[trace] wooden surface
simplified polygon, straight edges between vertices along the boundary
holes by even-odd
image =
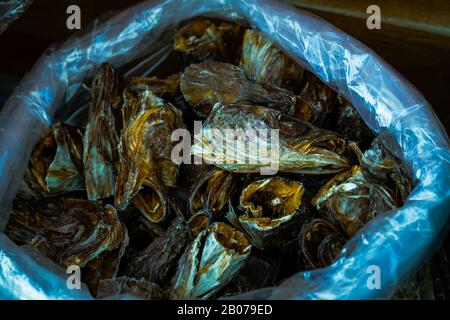
[[[450,95],[448,91],[450,80],[450,0],[438,1],[434,0],[424,1],[414,0],[410,1],[392,0],[375,1],[381,7],[382,21],[382,30],[367,30],[366,25],[366,7],[374,1],[368,0],[357,1],[341,0],[286,0],[285,2],[294,3],[301,8],[305,8],[327,20],[364,43],[370,47],[392,65],[423,93],[427,99],[433,106],[448,132],[450,125]],[[0,95],[8,92],[25,73],[29,71],[37,59],[51,43],[64,41],[76,32],[68,30],[65,26],[67,16],[66,9],[68,5],[75,4],[80,6],[82,13],[82,27],[86,28],[96,17],[116,11],[139,2],[139,0],[105,1],[71,0],[35,0],[35,2],[24,15],[0,36],[1,47],[0,54]],[[5,84],[6,79],[12,79]]]
[[[348,0],[286,0],[287,3],[303,8],[320,12],[324,12],[338,16],[343,16],[356,18],[365,20],[367,16],[366,11],[369,6],[374,4],[379,6],[381,10],[382,20],[383,24],[414,30],[443,35],[450,36],[450,1],[446,0],[380,0],[376,1],[370,0],[360,0],[356,1]]]

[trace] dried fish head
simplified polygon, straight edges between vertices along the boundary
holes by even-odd
[[[330,86],[321,81],[318,77],[311,73],[308,73],[307,79],[306,83],[301,92],[300,96],[304,97],[309,100],[315,101],[316,100],[320,100],[324,101],[329,108],[328,112],[331,112],[332,108],[336,103],[337,95]]]
[[[244,173],[255,173],[269,167],[284,172],[292,172],[306,174],[322,175],[342,172],[350,167],[348,160],[342,155],[347,147],[345,140],[332,132],[317,128],[306,122],[285,116],[279,111],[273,109],[250,105],[226,105],[216,104],[211,114],[203,125],[201,131],[195,138],[195,142],[191,150],[194,155],[226,171]]]
[[[214,168],[212,169],[208,168],[203,171],[196,182],[193,186],[189,200],[189,207],[191,215],[193,215],[199,210],[206,209],[216,218],[222,216],[225,212],[227,208],[227,202],[232,198],[235,193],[240,177],[235,174]]]
[[[94,214],[98,217],[94,217],[90,221],[91,223],[96,222],[95,226],[84,224],[86,231],[78,240],[79,233],[71,244],[64,248],[59,254],[59,263],[64,266],[75,265],[84,266],[90,261],[97,257],[102,253],[107,251],[111,251],[117,248],[127,239],[128,239],[125,226],[119,221],[117,213],[114,207],[107,205],[103,210]],[[67,214],[73,216],[77,214],[93,214],[87,210],[95,209],[79,200],[66,200],[68,203]],[[79,216],[77,221],[84,221]]]
[[[171,141],[171,135],[174,130],[184,127],[181,112],[169,103],[154,95],[146,89],[139,96],[132,108],[127,109],[128,122],[121,133],[121,139],[118,147],[119,153],[118,174],[117,178],[115,204],[120,209],[124,209],[144,184],[155,192],[145,192],[141,196],[152,200],[149,208],[164,208],[164,187],[175,187],[178,176],[178,166],[171,159],[171,153],[175,142]],[[159,198],[162,203],[158,205],[154,200]]]
[[[322,266],[327,266],[332,264],[340,253],[345,245],[348,239],[343,235],[339,233],[340,234],[334,234],[326,236],[320,245],[318,249],[318,257]]]
[[[188,60],[199,61],[210,59],[233,62],[238,51],[236,49],[241,38],[239,25],[226,22],[213,22],[212,20],[199,18],[189,22],[175,34],[173,49],[186,55]]]
[[[192,215],[188,222],[189,227],[191,231],[191,234],[195,237],[202,231],[206,229],[211,223],[211,214],[207,211],[199,211]]]
[[[76,265],[83,267],[104,253],[117,249],[122,243],[127,242],[127,232],[125,227],[119,220],[115,209],[108,205],[103,207],[93,202],[79,199],[57,198],[29,202],[21,201],[13,211],[10,220],[11,226],[22,225],[29,233],[16,234],[27,244],[34,245],[40,249],[37,240],[43,240],[51,245],[53,251],[49,254],[44,253],[63,266]]]
[[[48,130],[34,149],[32,153],[28,168],[21,187],[18,192],[19,195],[26,198],[35,198],[41,196],[50,196],[84,190],[84,182],[82,158],[83,146],[81,130],[64,124],[57,123]]]
[[[273,177],[255,181],[243,189],[240,198],[240,207],[244,214],[239,217],[239,225],[245,232],[254,246],[261,249],[267,247],[277,247],[282,250],[281,246],[286,245],[295,237],[295,233],[291,235],[290,229],[296,228],[294,225],[298,224],[300,220],[306,218],[307,210],[304,198],[305,189],[300,182],[280,177]],[[232,213],[228,212],[229,219],[233,221]]]
[[[115,119],[112,111],[113,107],[114,99],[117,95],[117,74],[111,65],[105,63],[100,68],[94,77],[91,89],[91,94],[89,116],[89,122],[86,128],[84,139],[84,150],[83,159],[85,171],[85,176],[86,190],[89,200],[95,200],[109,197],[115,195],[115,170],[114,165],[117,155],[118,135],[116,131]]]
[[[126,215],[125,212],[121,212],[121,221],[123,221],[128,231],[128,234],[130,239],[129,243],[130,251],[136,250],[138,253],[146,248],[151,244],[153,240],[164,235],[167,229],[158,224],[151,222],[146,218],[137,210],[129,210]]]
[[[275,177],[262,180],[259,180],[248,185],[242,192],[240,199],[240,205],[242,209],[246,214],[248,218],[262,219],[258,221],[263,225],[270,220],[280,218],[294,214],[301,204],[304,192],[304,186],[299,182],[279,177]]]
[[[360,162],[365,167],[375,176],[381,178],[388,187],[394,191],[394,196],[398,206],[402,206],[412,189],[412,183],[411,178],[406,167],[399,158],[394,155],[385,145],[384,139],[389,140],[383,136],[378,136],[373,142],[370,148],[364,152],[364,154],[360,156]],[[396,144],[392,141],[388,142],[393,146]]]
[[[191,237],[188,225],[182,217],[177,217],[172,222],[164,235],[155,239],[147,248],[140,252],[134,260],[130,262],[127,275],[134,277],[143,277],[154,283],[164,286],[168,284],[178,262],[186,247],[191,241]]]
[[[179,263],[174,282],[174,288],[172,292],[171,297],[175,299],[183,299],[198,298],[205,299],[211,296],[230,281],[243,265],[250,253],[251,246],[243,234],[224,223],[219,223],[214,224],[200,233],[186,250]]]
[[[291,117],[305,121],[315,125],[322,125],[325,121],[328,114],[327,107],[326,103],[322,100],[310,100],[305,97],[301,96],[297,96],[296,104],[294,113]]]
[[[333,90],[314,75],[308,72],[307,80],[305,85],[297,98],[297,103],[293,117],[305,121],[309,122],[317,126],[321,127],[327,124],[328,121],[336,103],[336,94]]]
[[[302,256],[305,260],[307,267],[312,268],[322,268],[327,266],[333,262],[336,258],[345,244],[346,243],[346,239],[334,225],[323,219],[314,219],[304,224],[300,232],[299,237],[301,253]]]
[[[206,61],[204,62],[190,65],[184,71],[181,78],[180,88],[186,101],[197,115],[204,118],[208,116],[214,104],[219,103],[229,104],[233,103],[252,104],[262,105],[279,110],[286,114],[293,114],[296,99],[294,94],[289,91],[270,84],[264,84],[248,79],[240,68],[231,64],[212,61]]]
[[[164,79],[160,79],[154,76],[152,77],[135,77],[131,78],[128,82],[127,89],[132,92],[139,92],[147,90],[151,91],[155,95],[173,103],[176,99],[181,93],[179,89],[181,73],[176,73]]]
[[[119,271],[119,267],[121,262],[129,243],[129,239],[126,231],[124,239],[121,244],[117,248],[110,251],[106,251],[102,253],[96,258],[86,264],[86,265],[82,270],[82,280],[89,288],[91,293],[95,296],[97,296],[97,290],[101,281],[105,280],[114,279],[117,275]]]
[[[313,198],[312,203],[317,209],[326,213],[328,217],[337,223],[349,236],[353,236],[364,224],[377,215],[382,214],[396,207],[396,203],[392,196],[391,191],[378,183],[372,179],[369,172],[360,166],[355,166],[350,170],[342,173],[336,176],[332,179],[320,189],[317,195]]]
[[[272,42],[266,39],[258,32],[251,29],[247,29],[244,34],[240,66],[243,70],[245,75],[251,79],[259,82],[272,84],[281,87],[292,90],[302,79],[304,70],[286,55]]]
[[[339,115],[336,128],[336,131],[349,141],[352,141],[365,148],[369,145],[373,138],[373,134],[372,133],[358,113],[356,109],[352,105],[341,98],[340,99],[342,102],[339,108]]]
[[[158,183],[149,182],[142,186],[138,193],[134,196],[133,200],[133,204],[143,215],[148,220],[153,223],[159,223],[163,222],[168,218],[169,212],[168,201],[165,189]]]
[[[37,248],[46,256],[50,258],[55,258],[56,254],[56,249],[44,238],[39,233],[40,226],[44,225],[43,217],[37,213],[29,203],[28,200],[24,200],[20,199],[15,201],[11,210],[8,222],[4,231],[7,236],[17,244],[22,245],[31,244]]]

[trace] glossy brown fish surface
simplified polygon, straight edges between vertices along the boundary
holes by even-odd
[[[176,217],[162,237],[156,238],[147,248],[140,252],[136,258],[128,267],[127,275],[138,278],[143,277],[154,283],[161,285],[167,285],[170,281],[171,272],[174,272],[180,258],[186,247],[191,241],[190,231],[186,222],[182,217]]]
[[[189,207],[191,215],[200,210],[206,209],[215,217],[221,217],[227,209],[229,200],[233,197],[237,189],[237,185],[240,181],[240,177],[238,175],[215,168],[209,169],[202,172],[192,189],[190,198],[189,199]]]
[[[185,99],[199,117],[206,118],[209,114],[214,104],[218,103],[229,104],[237,103],[242,104],[253,104],[267,106],[281,111],[287,114],[293,114],[296,99],[294,94],[289,91],[273,85],[256,82],[247,78],[239,67],[231,64],[212,61],[207,61],[197,64],[193,64],[185,69],[181,78],[180,87]]]
[[[330,219],[342,227],[349,236],[353,236],[364,224],[374,217],[390,210],[396,207],[396,203],[390,190],[375,181],[367,170],[360,166],[355,166],[350,170],[342,173],[336,176],[320,189],[317,195],[313,198],[312,203],[317,209],[325,212]]]
[[[83,159],[85,171],[85,175],[86,191],[90,200],[95,200],[109,197],[115,195],[115,171],[114,164],[117,159],[117,146],[119,141],[112,110],[113,102],[117,89],[117,76],[116,72],[110,64],[103,64],[97,72],[92,83],[89,114],[89,120],[84,137],[84,150]]]
[[[248,237],[251,243],[256,247],[261,249],[269,246],[282,248],[280,247],[292,240],[297,232],[290,232],[297,229],[296,225],[301,225],[301,221],[305,219],[307,212],[307,205],[304,198],[305,188],[300,182],[280,177],[272,177],[255,181],[246,186],[243,190],[240,196],[239,209],[244,213],[237,217],[235,211],[228,211],[227,216],[231,223],[243,231]]]
[[[347,240],[345,236],[341,233],[340,229],[335,226],[327,220],[316,218],[304,224],[299,235],[299,245],[303,259],[305,259],[306,265],[308,269],[326,267],[336,259]]]
[[[174,288],[171,295],[172,299],[183,299],[196,298],[205,299],[211,296],[230,281],[243,265],[249,254],[251,247],[248,241],[242,233],[223,223],[218,222],[214,224],[199,234],[187,249],[181,258],[175,275]]]
[[[221,61],[234,62],[239,52],[239,44],[241,40],[240,29],[239,25],[223,21],[217,22],[210,19],[198,18],[189,22],[175,34],[173,47],[175,51],[182,53],[186,55],[186,59],[193,62],[211,59]]]
[[[36,198],[42,196],[50,196],[85,190],[84,181],[82,156],[83,154],[83,143],[81,130],[65,124],[58,123],[49,128],[35,148],[32,153],[28,168],[25,174],[24,180],[18,192],[20,196],[27,198]]]
[[[144,90],[139,95],[135,102],[123,110],[125,120],[118,148],[119,152],[118,173],[116,187],[115,205],[119,208],[126,208],[136,195],[137,206],[144,211],[151,220],[162,220],[166,215],[167,202],[165,198],[165,187],[176,187],[178,175],[178,165],[171,160],[171,153],[175,142],[171,141],[171,135],[174,130],[184,128],[181,112],[169,103],[156,96],[148,90]]]
[[[273,109],[250,105],[225,105],[217,104],[204,124],[192,148],[192,153],[207,162],[227,171],[243,173],[255,173],[271,165],[281,172],[291,172],[316,175],[338,173],[350,168],[350,163],[342,154],[346,149],[346,143],[344,139],[332,132],[318,128],[306,122],[285,116],[279,111]],[[231,129],[232,135],[226,133]]]
[[[361,164],[365,167],[375,176],[381,178],[384,182],[393,192],[398,206],[402,205],[411,191],[413,186],[411,177],[405,164],[387,148],[386,144],[380,136],[375,139],[371,145],[360,158]],[[393,141],[389,142],[396,148],[398,147]]]
[[[251,79],[259,82],[271,84],[291,90],[300,83],[303,77],[303,69],[282,52],[275,44],[264,37],[258,32],[251,29],[247,29],[244,34],[242,53],[240,65],[246,76]]]
[[[93,202],[77,199],[60,198],[51,200],[43,200],[36,202],[30,202],[18,203],[12,212],[8,228],[10,233],[16,233],[16,238],[28,239],[25,243],[33,245],[37,241],[44,241],[51,245],[52,250],[51,255],[61,266],[77,265],[83,267],[91,261],[99,257],[102,253],[114,250],[120,246],[127,238],[125,226],[119,221],[115,208],[108,205],[103,207]],[[24,230],[29,230],[27,234],[21,233],[16,229],[22,225]]]
[[[296,107],[293,116],[298,119],[309,122],[317,126],[322,127],[326,126],[331,119],[337,100],[337,95],[329,86],[322,82],[319,78],[309,72],[306,77],[306,82],[300,93],[297,97]]]

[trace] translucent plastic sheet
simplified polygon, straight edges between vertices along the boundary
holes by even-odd
[[[243,19],[273,40],[299,63],[317,75],[352,102],[373,131],[391,134],[401,148],[402,156],[411,169],[416,187],[403,207],[373,220],[349,241],[338,260],[328,268],[294,275],[277,288],[267,288],[241,296],[246,298],[343,299],[389,298],[401,282],[419,268],[433,253],[448,228],[450,208],[450,164],[449,139],[432,109],[421,94],[390,66],[364,45],[316,16],[269,0],[187,1],[166,0],[144,2],[126,10],[102,24],[96,24],[82,37],[69,40],[58,49],[50,49],[37,63],[34,68],[23,80],[0,114],[0,228],[5,226],[11,205],[31,152],[43,129],[51,124],[55,112],[60,111],[75,93],[84,79],[89,78],[102,62],[109,61],[116,66],[122,66],[127,62],[158,50],[169,38],[172,27],[181,21],[197,15],[211,15],[228,19]],[[0,233],[0,298],[79,298],[90,297],[86,291],[72,291],[66,288],[64,271],[53,274],[54,266],[41,260],[16,245]],[[380,272],[382,288],[376,289],[367,285],[374,265]]]
[[[0,34],[7,29],[10,24],[14,21],[18,19],[33,2],[33,0],[11,0],[5,1],[0,2]]]

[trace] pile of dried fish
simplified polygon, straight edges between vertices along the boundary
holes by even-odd
[[[381,136],[375,138],[351,104],[312,74],[305,70],[262,34],[233,23],[208,19],[195,19],[182,26],[175,35],[173,49],[180,65],[179,72],[167,77],[136,77],[125,79],[108,63],[103,64],[94,76],[90,90],[89,115],[86,123],[78,128],[60,122],[50,127],[34,149],[12,210],[6,232],[17,244],[33,246],[64,268],[74,264],[81,268],[82,279],[97,298],[105,298],[122,294],[130,294],[147,299],[219,298],[277,284],[297,271],[327,267],[336,260],[347,241],[372,219],[402,205],[412,188],[408,171],[397,156],[393,144]],[[187,139],[188,150],[179,147],[172,134],[180,130]],[[202,125],[192,136],[195,120],[202,121]],[[174,157],[180,150],[184,161],[175,161]],[[269,164],[276,164],[275,170],[264,172]],[[231,136],[219,136],[226,131],[234,132]]]

